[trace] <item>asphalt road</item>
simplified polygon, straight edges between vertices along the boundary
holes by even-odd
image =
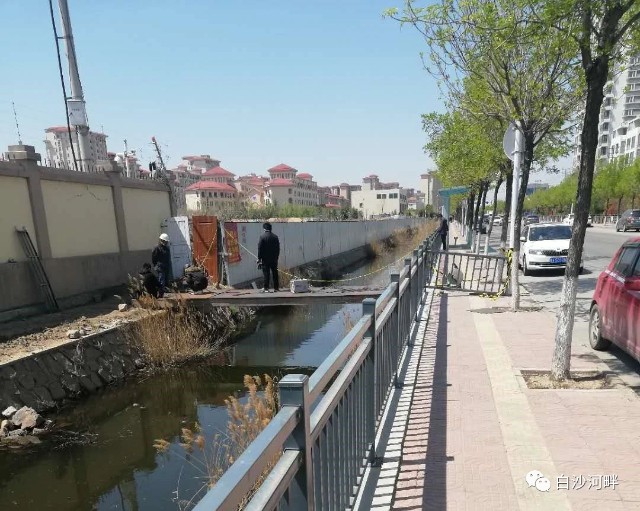
[[[599,274],[607,267],[616,251],[629,238],[640,237],[640,233],[617,233],[614,228],[595,227],[587,229],[584,251],[584,273],[579,277],[578,290],[576,301],[576,315],[573,333],[573,342],[588,346],[588,318],[591,301]],[[520,283],[523,290],[522,299],[524,304],[529,302],[555,312],[559,308],[563,279],[563,271],[542,271],[526,277],[520,273]],[[640,363],[613,345],[608,352],[590,352],[601,360],[605,368],[618,374],[625,383],[634,388],[640,395]]]
[[[578,293],[576,303],[576,321],[588,321],[590,304],[599,274],[606,268],[617,250],[627,239],[640,236],[638,233],[616,233],[614,228],[594,227],[587,230],[583,256],[585,272],[579,277]],[[529,293],[531,298],[542,306],[551,310],[557,310],[560,304],[560,295],[562,287],[563,271],[542,271],[526,277],[520,274],[520,282],[523,288]]]

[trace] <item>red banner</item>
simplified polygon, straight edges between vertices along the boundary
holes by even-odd
[[[225,246],[227,254],[227,259],[229,263],[236,263],[241,261],[240,247],[238,239],[238,227],[236,223],[232,222],[225,222],[224,226],[225,230]]]

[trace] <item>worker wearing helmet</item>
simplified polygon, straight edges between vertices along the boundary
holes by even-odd
[[[155,247],[152,253],[152,263],[157,273],[162,290],[164,290],[170,281],[171,259],[169,244],[169,238],[166,233],[162,233],[159,237],[158,245]]]

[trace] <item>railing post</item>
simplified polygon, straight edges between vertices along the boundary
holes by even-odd
[[[404,261],[405,269],[407,270],[405,279],[406,277],[408,280],[408,284],[405,292],[408,296],[409,308],[408,314],[404,317],[401,318],[403,322],[409,321],[409,323],[404,325],[403,332],[405,333],[405,337],[402,340],[403,343],[406,342],[408,343],[410,338],[410,322],[413,312],[413,297],[411,275],[411,270],[412,258],[405,258]]]
[[[395,343],[395,352],[398,359],[394,362],[396,369],[394,372],[394,387],[398,388],[402,387],[398,379],[398,373],[397,366],[404,342],[403,333],[403,312],[400,306],[400,295],[399,291],[400,287],[400,273],[392,273],[390,276],[390,282],[396,284],[396,289],[394,293],[394,297],[396,301],[396,310],[395,312],[397,320],[397,327]]]
[[[368,462],[374,467],[379,459],[377,455],[375,442],[376,434],[378,410],[377,396],[379,383],[379,377],[377,364],[378,360],[377,352],[378,348],[378,344],[376,340],[376,300],[372,298],[368,298],[362,301],[362,316],[371,316],[371,323],[365,335],[371,338],[371,348],[367,357],[366,366],[370,369],[367,373],[366,414],[366,438],[369,445],[368,452]]]
[[[413,250],[413,256],[416,261],[416,277],[413,283],[414,301],[414,305],[415,309],[414,313],[414,321],[418,321],[418,316],[419,306],[421,302],[421,295],[420,295],[422,288],[420,275],[419,258],[419,250]]]
[[[309,391],[308,386],[309,376],[296,374],[288,374],[278,383],[280,406],[298,406],[298,424],[292,433],[285,442],[284,450],[293,449],[302,452],[301,464],[296,475],[291,484],[289,491],[289,508],[315,510],[312,453],[311,448],[310,413]]]

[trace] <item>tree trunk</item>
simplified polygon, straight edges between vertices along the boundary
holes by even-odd
[[[505,209],[505,213],[503,219],[501,234],[500,245],[503,250],[506,246],[508,236],[511,201],[512,194],[513,174],[511,170],[506,173],[506,184]]]
[[[635,203],[636,195],[635,192],[632,196],[631,209],[634,209],[635,207]]]
[[[621,212],[621,205],[623,198],[624,197],[620,197],[618,198],[617,211],[617,215],[620,216]]]
[[[604,96],[603,89],[608,77],[609,65],[609,57],[605,55],[595,59],[589,66],[585,66],[585,73],[587,92],[581,138],[581,158],[579,168],[576,206],[568,257],[561,295],[555,338],[555,345],[552,359],[551,374],[553,380],[564,380],[570,377],[571,344],[574,321],[578,278],[591,200],[598,136],[598,121]]]
[[[466,222],[467,226],[469,230],[473,230],[475,215],[475,192],[472,191],[469,196],[468,201],[467,215]]]
[[[483,193],[483,187],[481,183],[478,191],[474,213],[474,219],[473,224],[474,236],[472,246],[471,248],[474,252],[475,247],[479,240],[480,234],[479,216]]]
[[[495,218],[497,213],[497,197],[501,186],[503,181],[503,175],[500,173],[494,189],[493,208],[492,214],[490,220],[485,241],[484,254],[487,255],[489,247],[489,242],[493,227]]]
[[[486,205],[486,197],[488,190],[489,186],[489,182],[483,182],[481,186],[481,200],[480,211],[478,217],[478,230],[479,234],[475,249],[475,253],[479,254],[480,250],[481,234]]]

